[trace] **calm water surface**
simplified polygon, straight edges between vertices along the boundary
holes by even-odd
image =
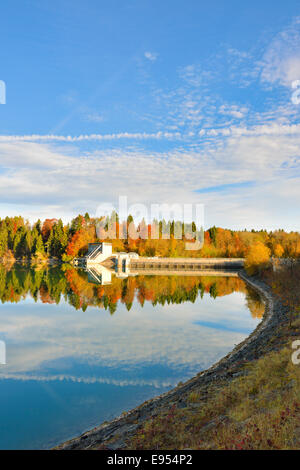
[[[0,340],[6,343],[6,364],[0,365],[0,449],[48,448],[78,434],[135,406],[147,399],[166,391],[211,365],[227,353],[253,330],[261,319],[263,305],[254,293],[249,291],[242,280],[232,277],[155,276],[138,276],[121,279],[107,272],[97,276],[72,268],[33,269],[15,268],[8,270],[0,266]]]

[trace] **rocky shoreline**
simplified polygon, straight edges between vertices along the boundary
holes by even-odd
[[[234,378],[245,373],[243,367],[243,363],[259,358],[262,354],[275,348],[272,339],[280,334],[280,326],[286,321],[288,310],[272,292],[271,288],[256,277],[249,277],[244,271],[240,271],[239,275],[247,284],[258,292],[265,301],[265,313],[262,321],[248,338],[234,348],[232,352],[227,355],[214,365],[186,382],[159,396],[149,400],[132,410],[109,422],[96,427],[80,436],[65,442],[55,448],[62,450],[91,449],[104,448],[113,450],[125,448],[127,439],[136,432],[145,421],[174,405],[179,408],[184,408],[187,403],[188,396],[194,390],[200,391],[204,398],[209,385],[228,382]]]

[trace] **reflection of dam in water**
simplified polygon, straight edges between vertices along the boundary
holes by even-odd
[[[176,275],[185,276],[207,276],[230,277],[238,277],[238,271],[228,269],[224,270],[220,269],[214,270],[213,269],[209,270],[205,269],[199,270],[191,269],[193,270],[184,269],[186,270],[158,269],[153,269],[147,268],[136,270],[138,269],[130,269],[127,265],[121,272],[116,269],[110,269],[100,264],[97,265],[86,267],[86,271],[88,275],[88,282],[96,284],[107,285],[111,284],[113,275],[119,278],[126,278],[130,276],[146,275],[163,276],[172,276]]]
[[[101,265],[93,267],[91,267],[87,268],[86,270],[88,274],[88,282],[89,282],[102,285],[107,285],[111,284],[112,271],[108,269]]]
[[[237,277],[237,271],[244,266],[244,259],[240,258],[172,258],[148,257],[141,257],[136,253],[126,253],[124,252],[112,253],[112,245],[109,243],[93,243],[89,245],[87,255],[83,258],[76,259],[73,264],[84,266],[88,273],[89,282],[105,285],[110,284],[112,274],[116,274],[116,277],[123,278],[140,274],[147,275],[155,275],[206,276],[216,276]]]

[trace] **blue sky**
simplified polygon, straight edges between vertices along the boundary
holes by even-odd
[[[0,106],[0,216],[22,214],[31,219],[60,216],[67,220],[79,212],[96,213],[98,205],[105,202],[117,203],[118,195],[127,195],[129,203],[203,203],[205,207],[205,224],[237,228],[258,228],[299,230],[299,204],[300,104],[292,100],[294,81],[300,79],[300,5],[298,1],[273,2],[264,0],[259,2],[179,0],[99,1],[86,0],[22,1],[12,0],[1,6],[0,53],[0,79],[7,84],[6,104]]]

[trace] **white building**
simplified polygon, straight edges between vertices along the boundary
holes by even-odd
[[[112,244],[103,242],[101,243],[89,243],[88,248],[88,252],[86,256],[86,262],[87,266],[90,265],[102,263],[104,261],[108,258],[112,256]]]
[[[88,246],[88,251],[85,260],[87,268],[97,265],[102,263],[109,258],[114,261],[116,270],[119,275],[129,274],[129,264],[131,259],[135,259],[140,258],[138,254],[134,252],[129,253],[125,252],[112,253],[112,244],[103,242],[101,243],[90,243]]]

